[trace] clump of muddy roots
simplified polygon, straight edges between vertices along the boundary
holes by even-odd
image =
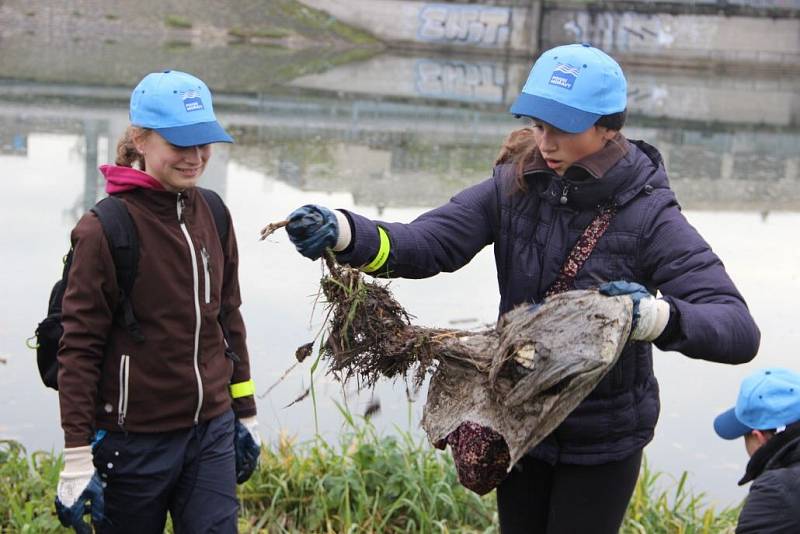
[[[360,271],[337,263],[330,253],[325,258],[328,273],[320,282],[329,310],[328,338],[322,348],[322,356],[327,362],[331,373],[340,381],[357,380],[359,389],[370,388],[381,378],[411,378],[414,386],[418,388],[443,357],[469,357],[468,353],[460,354],[460,347],[454,347],[452,340],[464,334],[454,330],[434,329],[411,325],[411,316],[394,298],[385,284],[366,280]]]

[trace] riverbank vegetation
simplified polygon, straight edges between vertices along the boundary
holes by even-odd
[[[279,533],[313,532],[336,533],[432,533],[436,532],[481,533],[498,533],[494,495],[479,497],[458,484],[452,460],[448,452],[437,451],[421,438],[399,431],[391,435],[380,435],[370,423],[345,414],[348,424],[335,444],[318,437],[302,443],[283,434],[263,449],[260,469],[239,489],[241,502],[240,531]],[[13,441],[0,441],[0,532],[69,532],[60,527],[53,511],[55,488],[62,462],[60,455],[38,452],[28,455],[21,445]],[[693,495],[688,488],[685,472],[668,490],[663,490],[665,475],[651,472],[645,462],[622,530],[623,534],[694,534],[733,533],[739,508],[717,510],[704,505],[702,495]]]

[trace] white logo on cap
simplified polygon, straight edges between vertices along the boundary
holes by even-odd
[[[183,93],[182,94],[183,101],[186,111],[189,112],[201,110],[204,110],[203,102],[199,96],[198,92],[194,90],[190,90]]]
[[[567,89],[571,89],[581,69],[565,64],[558,64],[554,70],[549,81],[549,84],[559,86]]]

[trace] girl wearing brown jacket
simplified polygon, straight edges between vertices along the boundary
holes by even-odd
[[[123,201],[135,226],[140,251],[136,275],[130,295],[123,295],[118,285],[113,256],[102,227],[95,213],[84,214],[72,233],[73,260],[64,297],[58,380],[62,425],[65,435],[65,464],[57,487],[56,510],[63,524],[83,533],[91,531],[81,516],[91,511],[93,525],[98,532],[162,532],[169,511],[176,532],[236,532],[237,518],[236,482],[247,478],[261,448],[256,428],[256,410],[240,304],[237,243],[231,227],[222,243],[209,202],[195,187],[211,155],[211,143],[233,141],[214,117],[210,91],[200,79],[174,70],[147,75],[132,92],[130,107],[131,125],[119,143],[116,165],[102,165],[107,192]],[[120,316],[123,299],[128,298],[142,337],[133,335]]]

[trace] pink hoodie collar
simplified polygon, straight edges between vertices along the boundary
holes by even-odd
[[[106,193],[113,194],[138,188],[158,190],[166,190],[156,179],[144,172],[134,168],[114,165],[101,165],[99,169],[106,179]]]

